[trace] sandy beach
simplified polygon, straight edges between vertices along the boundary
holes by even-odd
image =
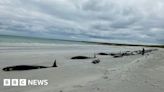
[[[118,58],[114,58],[111,56],[107,56],[97,55],[101,62],[97,64],[92,64],[93,59],[77,60],[71,60],[70,58],[74,56],[80,55],[93,57],[94,53],[105,52],[113,52],[141,50],[143,47],[118,46],[94,45],[70,45],[44,46],[34,46],[1,46],[0,49],[0,88],[0,92],[163,92],[164,90],[164,50],[160,48],[156,51],[151,52],[143,56],[141,55],[135,55],[122,57]],[[8,78],[12,79],[16,78],[24,79],[42,79],[40,80],[47,79],[49,84],[46,86],[36,86],[14,87],[5,87],[1,84],[3,84],[3,80]],[[16,71],[6,72],[2,70],[5,66],[20,65],[37,65],[52,66],[53,62],[56,58],[58,67],[52,68],[40,69],[24,71]],[[144,48],[147,49],[152,49],[150,48]]]

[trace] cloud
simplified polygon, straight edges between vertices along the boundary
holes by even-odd
[[[0,0],[0,34],[20,35],[33,36],[37,36],[55,38],[68,39],[77,40],[104,41],[108,42],[129,43],[147,43],[160,44],[164,44],[164,12],[162,12],[164,9],[164,0],[144,0],[140,1],[136,0],[81,0]]]

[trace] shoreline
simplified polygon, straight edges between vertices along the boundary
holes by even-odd
[[[79,41],[73,40],[58,39],[52,38],[45,38],[37,37],[21,36],[9,35],[0,35],[1,36],[2,36],[2,37],[4,40],[5,36],[9,36],[10,39],[14,38],[13,39],[14,43],[18,41],[21,41],[20,43],[23,43],[24,41],[22,42],[20,39],[21,38],[25,40],[25,42],[27,41],[27,43],[24,43],[25,44],[47,44],[51,45],[56,43],[53,42],[57,41],[57,44],[61,42],[68,43],[64,45],[68,45],[70,43],[74,43],[86,45],[88,44],[93,45],[101,45],[116,46],[133,46],[142,47],[140,46],[145,47],[151,47],[164,48],[164,44],[136,44],[122,43],[118,43],[102,42],[87,41],[83,41],[77,40]],[[26,39],[35,40],[34,43],[30,41],[29,43],[28,42],[29,40]],[[38,41],[42,43],[37,43]],[[46,43],[46,42],[50,42],[51,43]],[[3,39],[2,41],[3,43]],[[11,43],[10,41],[9,43]]]

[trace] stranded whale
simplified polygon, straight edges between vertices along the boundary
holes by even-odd
[[[96,64],[100,62],[100,59],[96,59],[91,62],[94,64]]]
[[[93,57],[83,56],[75,56],[70,59],[87,59],[96,58],[96,55],[95,52]]]
[[[46,68],[57,67],[56,61],[55,59],[53,66],[49,67],[48,66],[44,66],[30,65],[21,65],[11,66],[3,68],[3,71],[19,71],[30,70],[37,69]]]

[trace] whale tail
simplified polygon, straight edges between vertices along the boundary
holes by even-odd
[[[56,60],[55,60],[52,67],[58,67],[56,63]]]

